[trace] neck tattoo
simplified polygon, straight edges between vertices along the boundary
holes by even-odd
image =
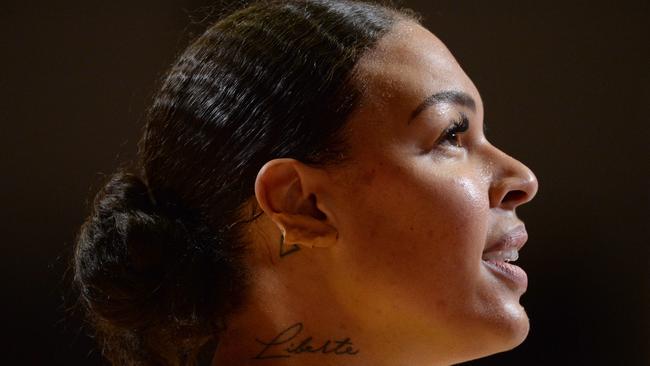
[[[301,354],[307,353],[316,354],[327,354],[339,356],[350,356],[358,354],[359,349],[355,349],[351,340],[349,337],[337,340],[330,339],[317,343],[312,336],[303,336],[299,337],[303,329],[303,324],[299,321],[279,333],[279,334],[269,341],[264,341],[256,338],[256,341],[263,346],[261,350],[253,359],[257,360],[283,358],[287,358]]]

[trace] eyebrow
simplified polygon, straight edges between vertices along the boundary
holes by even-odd
[[[458,91],[450,90],[435,93],[426,98],[412,113],[408,123],[409,123],[414,119],[422,112],[426,109],[434,105],[442,103],[451,103],[466,107],[470,109],[474,112],[476,112],[476,102],[469,94]]]

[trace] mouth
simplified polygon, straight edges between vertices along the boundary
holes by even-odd
[[[528,236],[524,225],[520,225],[500,236],[497,240],[492,242],[484,251],[482,255],[482,262],[499,278],[514,286],[516,289],[525,291],[527,287],[527,276],[524,270],[510,262],[516,261],[519,257],[519,251],[523,246],[527,240]]]

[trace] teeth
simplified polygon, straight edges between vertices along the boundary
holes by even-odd
[[[485,260],[491,260],[509,262],[518,260],[519,255],[517,249],[510,249],[508,250],[499,251],[495,251],[489,252],[484,254],[482,258]]]

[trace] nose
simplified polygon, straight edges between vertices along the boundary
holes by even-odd
[[[490,189],[490,207],[494,208],[498,207],[507,210],[513,210],[517,207],[533,199],[538,190],[538,182],[536,177],[532,171],[524,164],[501,151],[495,148],[496,153],[492,160],[493,172],[493,177]]]

